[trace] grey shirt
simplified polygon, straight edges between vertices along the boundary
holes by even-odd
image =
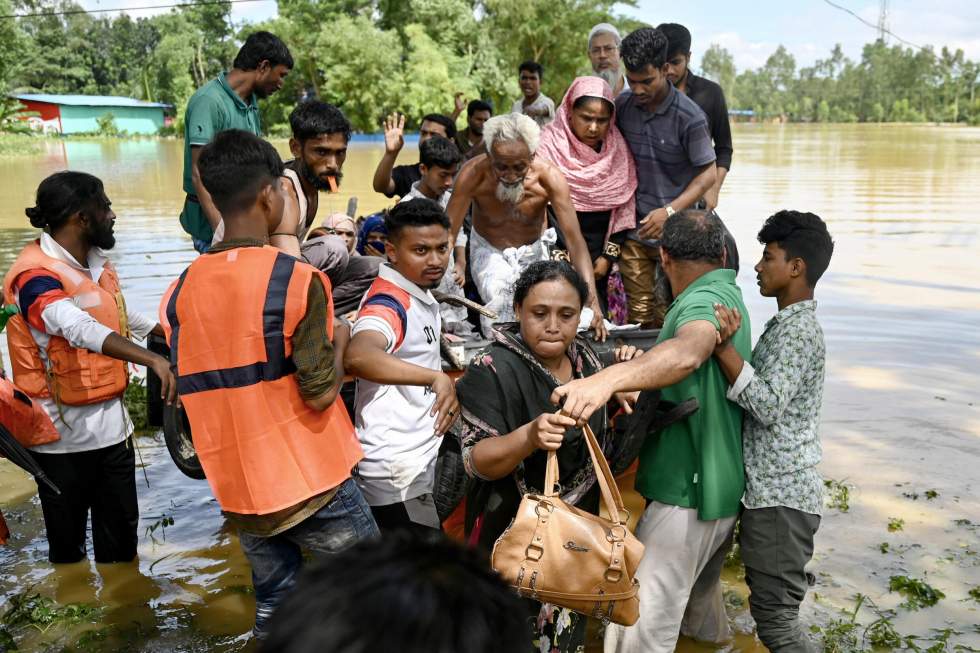
[[[816,467],[823,457],[818,430],[824,380],[825,352],[823,333],[816,317],[816,301],[808,300],[787,306],[770,319],[752,354],[752,364],[747,363],[726,396],[745,410],[742,435],[746,485],[743,501],[746,508],[784,506],[819,516],[822,509],[823,483]]]
[[[633,91],[625,91],[616,97],[616,115],[617,125],[628,144],[635,160],[637,176],[636,207],[637,220],[644,218],[650,211],[668,205],[682,193],[696,176],[699,168],[714,162],[716,157],[704,112],[689,98],[670,85],[668,95],[653,112],[637,107]],[[629,233],[630,238],[639,239],[634,230]],[[646,240],[647,245],[656,245],[658,241]]]

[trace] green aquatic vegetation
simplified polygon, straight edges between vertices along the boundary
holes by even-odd
[[[934,489],[926,490],[924,494],[927,500],[933,500],[939,497],[939,492]]]
[[[980,586],[972,587],[968,592],[968,597],[974,601],[980,604]]]
[[[890,548],[890,544],[887,542],[881,542],[877,547],[882,554],[886,554],[889,552]]]
[[[819,635],[822,643],[821,650],[825,653],[855,653],[860,652],[858,630],[861,625],[857,620],[857,614],[868,597],[858,593],[854,598],[855,606],[850,612],[844,611],[842,618],[831,620],[826,626],[812,625],[810,631],[815,634]]]
[[[889,532],[893,532],[902,531],[904,527],[904,519],[900,518],[890,517],[888,523],[887,528]]]
[[[174,517],[164,514],[162,514],[155,522],[147,526],[145,532],[145,536],[157,543],[154,533],[159,529],[162,537],[166,541],[166,527],[174,525]]]
[[[28,628],[33,628],[44,634],[53,627],[61,627],[65,628],[85,622],[95,621],[102,612],[99,608],[83,603],[69,603],[60,605],[50,598],[43,596],[31,588],[8,597],[8,607],[0,618],[0,644],[13,639],[13,634]]]
[[[148,422],[146,396],[147,398],[147,391],[145,381],[133,375],[124,393],[124,403],[129,414],[130,418],[133,423],[135,433],[140,434],[152,430]]]
[[[850,486],[843,480],[825,479],[824,484],[827,491],[825,494],[825,505],[829,508],[838,510],[841,512],[848,512],[849,508],[850,492]]]
[[[903,642],[903,638],[893,625],[892,620],[894,613],[890,612],[878,613],[878,619],[870,624],[865,630],[863,636],[864,640],[874,648],[892,649],[901,648]]]
[[[902,575],[892,575],[889,580],[889,591],[897,592],[907,599],[900,605],[910,610],[916,610],[934,605],[946,596],[941,590],[934,588],[922,580]]]

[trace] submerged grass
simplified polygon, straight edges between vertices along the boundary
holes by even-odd
[[[848,512],[850,506],[849,504],[851,487],[846,483],[846,479],[840,481],[833,479],[825,479],[824,484],[826,489],[825,498],[825,505],[829,508],[838,510],[841,512]]]
[[[53,600],[29,588],[6,598],[9,605],[0,618],[0,650],[19,650],[17,641],[33,629],[43,634],[58,628],[65,629],[84,623],[95,623],[101,615],[101,609],[85,603],[76,603],[58,604]]]
[[[932,606],[945,597],[944,593],[922,580],[903,575],[892,575],[889,580],[889,591],[898,592],[907,599],[901,605],[907,609],[914,610]]]

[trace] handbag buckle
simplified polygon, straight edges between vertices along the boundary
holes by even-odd
[[[534,510],[536,515],[539,517],[543,517],[551,514],[554,510],[554,506],[550,502],[544,501],[539,501],[535,506]],[[546,509],[546,513],[544,515],[540,511],[542,507]]]
[[[627,531],[626,527],[621,524],[615,524],[610,529],[606,536],[607,541],[614,543],[624,541],[626,537]],[[618,535],[617,529],[621,529],[623,535]]]
[[[622,579],[623,573],[621,569],[608,568],[604,575],[605,580],[611,583],[618,583]]]
[[[544,551],[543,547],[537,544],[532,543],[527,546],[525,550],[525,554],[526,558],[535,562],[540,560],[543,556]],[[534,555],[531,555],[533,551]]]

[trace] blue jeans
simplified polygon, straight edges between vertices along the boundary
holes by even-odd
[[[292,528],[271,537],[261,537],[240,531],[239,536],[241,546],[251,565],[256,604],[256,620],[253,632],[258,639],[263,637],[270,617],[293,585],[302,565],[302,550],[306,549],[316,554],[341,552],[362,540],[380,537],[379,531],[368,505],[353,479],[349,479],[340,485],[334,498],[317,512]]]

